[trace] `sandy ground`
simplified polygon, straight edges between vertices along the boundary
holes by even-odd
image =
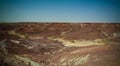
[[[94,23],[19,23],[3,24],[4,23],[0,24],[0,65],[5,66],[120,66],[120,24],[110,24],[102,23],[98,24]]]

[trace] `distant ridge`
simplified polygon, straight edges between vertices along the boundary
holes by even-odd
[[[58,21],[54,22],[10,22],[4,21],[0,21],[0,23],[120,23],[120,22],[56,22]]]

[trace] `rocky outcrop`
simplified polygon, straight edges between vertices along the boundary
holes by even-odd
[[[119,55],[120,57],[120,24],[116,24],[96,23],[7,23],[5,23],[0,24],[0,65],[5,66],[119,66],[120,59]]]

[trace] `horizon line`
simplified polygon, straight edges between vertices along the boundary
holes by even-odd
[[[75,22],[71,21],[73,22],[69,22],[65,21],[67,22],[63,21],[49,21],[51,22],[44,21],[40,22],[36,21],[37,22],[33,21],[22,21],[24,22],[18,21],[0,21],[0,23],[120,23],[120,22],[93,22],[95,21],[91,22],[92,21],[88,22]]]

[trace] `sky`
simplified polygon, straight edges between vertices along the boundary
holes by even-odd
[[[107,22],[116,22],[120,23],[120,0],[0,0],[0,22]]]

